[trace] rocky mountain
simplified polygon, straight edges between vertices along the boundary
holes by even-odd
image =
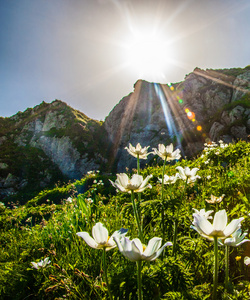
[[[87,171],[101,169],[107,161],[107,153],[108,146],[106,132],[101,122],[91,119],[82,113],[70,107],[62,101],[57,100],[49,104],[44,102],[34,108],[30,108],[23,112],[19,112],[15,115],[9,118],[0,118],[0,199],[15,194],[20,190],[24,193],[28,193],[43,188],[61,180],[78,179],[82,177]]]
[[[21,195],[26,199],[34,192],[60,181],[79,179],[90,170],[97,170],[123,172],[128,168],[136,168],[136,159],[130,156],[124,148],[130,143],[135,146],[138,142],[143,146],[157,147],[159,143],[167,144],[172,143],[182,150],[182,156],[192,156],[202,149],[205,141],[217,141],[221,139],[227,143],[239,139],[248,140],[250,131],[250,66],[243,69],[203,70],[197,68],[185,78],[183,82],[171,84],[158,84],[139,80],[135,83],[133,92],[119,101],[103,122],[93,120],[59,100],[49,103],[44,102],[34,108],[30,108],[9,118],[0,118],[0,199],[13,197]],[[155,159],[151,154],[146,162],[142,160],[142,164],[149,163]]]
[[[151,83],[141,80],[137,81],[134,87],[134,92],[121,100],[113,109],[105,120],[104,125],[113,144],[113,155],[118,171],[123,171],[127,167],[136,167],[136,160],[130,156],[124,148],[130,143],[135,146],[138,142],[145,146],[157,147],[159,143],[167,144],[172,142],[182,150],[183,156],[192,156],[202,149],[205,141],[217,141],[221,139],[226,142],[231,142],[238,139],[247,140],[250,130],[250,66],[243,69],[203,70],[196,68],[191,74],[187,75],[184,81],[176,84],[161,84]],[[153,158],[148,158],[147,163]]]

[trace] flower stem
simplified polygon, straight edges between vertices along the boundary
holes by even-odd
[[[133,207],[135,219],[136,219],[137,226],[138,230],[138,234],[141,241],[143,242],[143,236],[140,220],[138,212],[136,207],[134,193],[135,192],[131,191],[131,199]]]
[[[142,261],[137,261],[137,278],[138,294],[138,300],[142,300],[142,282],[141,273],[142,265]]]
[[[229,247],[227,244],[225,247],[225,287],[228,292],[229,290]]]
[[[178,229],[178,224],[179,214],[180,206],[178,206],[176,215],[174,223],[174,231],[173,242],[172,255],[175,256],[176,252],[176,245]],[[189,179],[186,179],[183,191],[182,192],[181,198],[180,201],[181,205],[180,203],[181,206],[183,198],[187,185],[187,180]]]
[[[107,287],[110,300],[112,300],[113,299],[110,288],[108,281],[107,272],[106,256],[106,251],[104,247],[103,249],[103,264],[104,274],[105,280]]]
[[[143,226],[141,225],[142,223],[141,212],[140,208],[141,194],[142,193],[138,193],[138,200],[137,209],[138,215],[140,222],[140,226]],[[139,154],[137,154],[137,174],[140,175],[140,163]]]
[[[172,254],[174,257],[176,253],[176,249],[177,233],[178,223],[178,219],[177,218],[174,222],[174,232],[173,243]]]
[[[213,285],[213,289],[212,300],[216,300],[217,298],[217,293],[218,277],[218,239],[215,235],[214,238],[214,268]]]
[[[137,154],[137,174],[140,175],[140,165],[139,154]]]
[[[164,202],[164,178],[166,162],[166,157],[164,160],[162,176],[162,180],[161,197],[161,214],[162,230],[162,242],[164,245],[165,241],[165,220],[164,211],[165,207]]]

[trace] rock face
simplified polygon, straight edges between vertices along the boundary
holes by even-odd
[[[106,133],[100,122],[91,119],[80,112],[73,109],[61,101],[57,100],[49,104],[43,103],[32,109],[28,109],[23,113],[19,113],[10,118],[0,119],[0,132],[1,150],[5,155],[0,158],[0,198],[14,194],[19,190],[25,188],[35,181],[36,186],[44,187],[51,183],[67,179],[80,179],[87,171],[100,169],[106,161],[107,141]]]
[[[130,156],[124,148],[130,143],[134,146],[139,143],[143,146],[157,147],[159,143],[168,144],[172,142],[181,149],[184,156],[192,156],[202,149],[204,142],[209,140],[216,141],[221,139],[228,143],[239,139],[248,140],[250,130],[249,126],[250,80],[250,67],[244,69],[214,70],[203,70],[196,68],[191,74],[187,75],[184,81],[178,84],[168,85],[152,83],[140,80],[134,85],[134,92],[121,100],[113,109],[105,120],[104,125],[113,144],[112,150],[118,172],[124,171],[126,167],[131,168],[136,168],[136,159]],[[152,155],[148,157],[147,163],[152,159]],[[141,161],[143,165],[147,161]]]
[[[91,119],[82,113],[70,107],[64,102],[57,100],[49,104],[44,102],[34,108],[30,108],[9,118],[0,118],[0,199],[13,195],[20,191],[28,194],[43,188],[58,181],[81,178],[87,171],[100,169],[106,171],[124,172],[128,168],[136,168],[136,159],[130,156],[124,148],[131,143],[134,147],[138,142],[143,146],[150,146],[149,152],[161,143],[166,145],[172,143],[182,151],[182,156],[192,156],[202,149],[204,142],[222,140],[228,143],[239,139],[248,140],[250,131],[250,66],[243,69],[207,70],[195,69],[191,74],[187,75],[184,81],[176,84],[158,84],[139,80],[135,83],[133,92],[121,100],[112,110],[103,123]],[[151,153],[146,160],[140,162],[142,166],[156,159]]]

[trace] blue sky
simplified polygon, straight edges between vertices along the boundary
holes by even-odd
[[[164,83],[181,81],[196,67],[205,68],[223,68],[244,67],[250,64],[250,0],[233,1],[229,0],[102,0],[0,0],[0,116],[6,117],[39,104],[43,101],[50,102],[56,99],[60,99],[94,119],[103,120],[120,99],[133,91],[133,85],[139,79]]]

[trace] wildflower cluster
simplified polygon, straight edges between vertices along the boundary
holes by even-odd
[[[77,181],[75,192],[62,194],[60,205],[52,204],[53,198],[47,197],[44,205],[24,209],[20,207],[11,211],[0,203],[2,260],[9,261],[0,271],[0,285],[16,294],[17,288],[13,289],[11,277],[17,269],[36,299],[64,298],[69,299],[152,299],[156,297],[160,299],[250,299],[249,282],[250,254],[248,247],[250,240],[247,230],[250,226],[249,209],[249,158],[240,156],[240,163],[234,168],[230,167],[224,168],[221,164],[225,157],[230,154],[231,145],[223,147],[213,145],[207,158],[190,161],[185,160],[177,162],[180,158],[180,149],[174,149],[173,145],[159,145],[150,152],[149,146],[143,147],[138,143],[134,148],[130,143],[126,149],[137,161],[137,170],[131,174],[121,173],[112,179],[108,174],[100,174],[96,171],[90,172],[81,181]],[[140,159],[146,159],[150,154],[157,155],[164,162],[159,166],[151,166],[140,171]],[[0,298],[11,298],[11,294],[0,288]],[[222,151],[220,157],[213,153],[219,147]],[[234,171],[234,178],[226,176],[229,171]],[[19,260],[16,266],[12,263],[16,256]],[[25,292],[20,291],[20,299],[25,298]],[[213,163],[203,163],[210,158]],[[22,217],[17,218],[17,211]],[[18,280],[13,275],[13,282]],[[212,180],[206,179],[209,174]],[[13,239],[7,233],[13,234]],[[12,249],[8,246],[13,243]]]

